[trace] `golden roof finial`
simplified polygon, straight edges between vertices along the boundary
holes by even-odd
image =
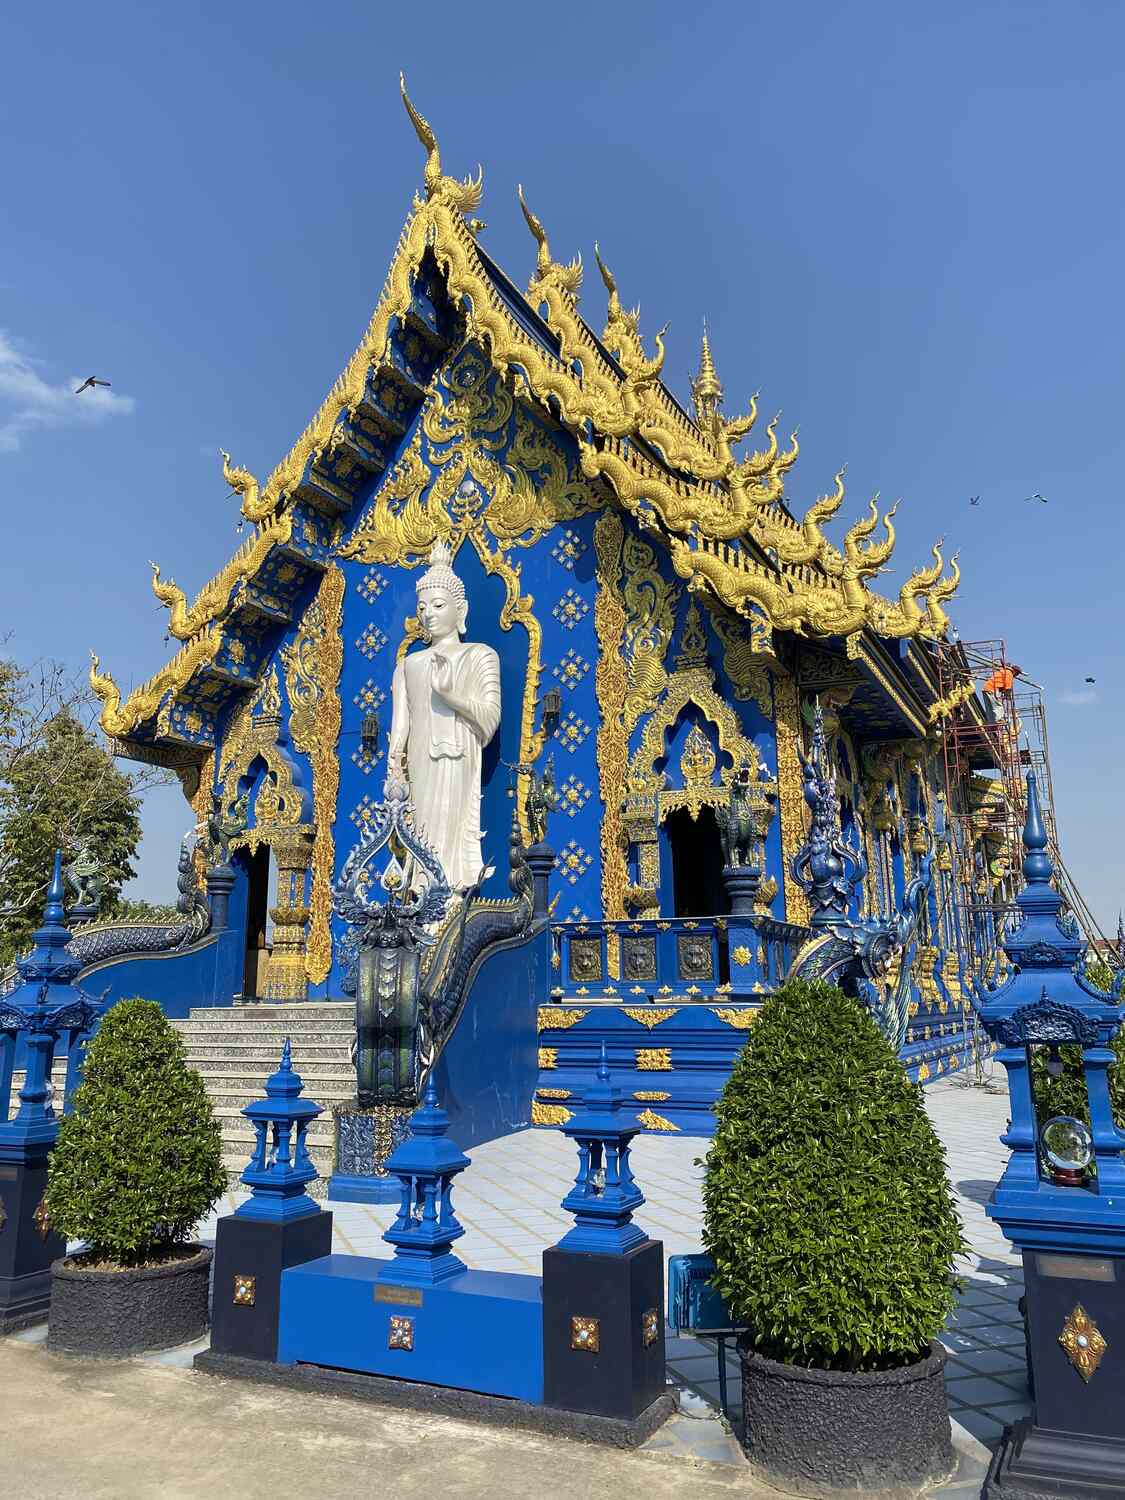
[[[696,409],[697,421],[701,427],[710,427],[723,399],[723,388],[716,372],[710,348],[706,322],[704,322],[701,346],[699,374],[691,381],[692,396]]]
[[[407,94],[404,74],[400,71],[400,90],[404,105],[420,141],[426,149],[427,156],[423,177],[427,201],[442,201],[453,210],[462,214],[472,213],[479,207],[483,186],[483,169],[479,167],[477,179],[468,178],[460,182],[443,174],[438,144],[431,126],[415,107]]]

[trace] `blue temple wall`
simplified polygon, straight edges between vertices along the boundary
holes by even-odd
[[[523,1128],[530,1124],[532,1100],[538,1077],[537,997],[546,995],[549,984],[549,937],[545,928],[527,941],[516,942],[486,957],[472,981],[461,1019],[439,1057],[435,1074],[438,1094],[450,1118],[449,1136],[463,1150]]]
[[[107,1006],[127,998],[139,997],[157,1002],[171,1019],[186,1019],[191,1008],[228,1005],[241,986],[244,952],[243,917],[237,928],[228,928],[181,952],[163,955],[148,954],[96,963],[81,971],[76,982],[91,995],[102,998]]]

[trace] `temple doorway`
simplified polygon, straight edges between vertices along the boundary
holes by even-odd
[[[676,917],[696,918],[730,914],[730,901],[722,879],[724,860],[721,840],[712,807],[703,806],[694,820],[685,807],[669,812],[664,822],[672,864],[674,911]]]
[[[260,844],[252,854],[244,852],[248,876],[246,939],[242,996],[248,1000],[258,998],[260,990],[264,993],[268,967],[269,917],[271,870],[271,851],[268,844]]]

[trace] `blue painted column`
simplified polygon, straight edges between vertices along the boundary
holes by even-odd
[[[305,1147],[308,1124],[322,1112],[322,1106],[301,1097],[304,1083],[292,1066],[290,1041],[285,1040],[278,1069],[267,1080],[266,1097],[241,1111],[253,1123],[256,1138],[251,1158],[240,1180],[250,1188],[250,1196],[231,1214],[218,1220],[215,1250],[210,1354],[273,1361],[277,1359],[282,1271],[332,1254],[332,1213],[323,1211],[306,1189],[318,1176]],[[202,1355],[200,1365],[207,1368],[207,1355]]]
[[[1106,1072],[1116,1059],[1110,1045],[1123,1019],[1120,1005],[1079,978],[1086,948],[1057,891],[1034,775],[1028,775],[1023,870],[1025,884],[1016,900],[1020,921],[1003,946],[1016,971],[1001,987],[988,993],[979,1015],[1008,1073],[1011,1122],[1002,1140],[1012,1154],[986,1209],[1023,1256],[1030,1384],[1035,1394],[1032,1416],[1006,1429],[983,1492],[997,1500],[1043,1494],[1075,1500],[1125,1496],[1125,1442],[1120,1395],[1125,1379],[1125,1140],[1113,1121]],[[1036,1117],[1031,1063],[1033,1051],[1062,1045],[1081,1049],[1090,1130],[1076,1119],[1054,1127],[1069,1139],[1067,1159],[1049,1154],[1052,1141]]]
[[[631,1142],[639,1130],[621,1088],[612,1082],[604,1046],[596,1079],[563,1131],[578,1145],[579,1169],[575,1184],[561,1205],[575,1215],[575,1225],[543,1258],[544,1401],[549,1405],[633,1422],[665,1393],[663,1279],[663,1247],[633,1221],[633,1212],[645,1202],[630,1165]]]
[[[69,1032],[73,1052],[101,1015],[101,1006],[73,985],[81,965],[66,948],[70,936],[64,922],[61,856],[57,851],[42,924],[34,935],[34,950],[17,964],[22,983],[0,1003],[0,1025],[7,1042],[0,1086],[0,1334],[43,1320],[50,1304],[50,1263],[65,1254],[65,1240],[51,1229],[43,1200],[47,1179],[48,1154],[58,1135],[58,1121],[52,1104],[51,1065],[60,1034]],[[7,1119],[15,1049],[21,1035],[26,1037],[26,1077],[13,1119]]]

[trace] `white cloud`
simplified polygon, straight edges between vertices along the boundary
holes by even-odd
[[[111,417],[132,414],[136,404],[134,398],[118,394],[105,387],[97,387],[75,394],[86,375],[72,376],[62,383],[53,385],[43,378],[36,366],[41,363],[22,351],[6,332],[0,329],[0,454],[19,451],[24,437],[38,429],[95,425]]]
[[[1094,689],[1087,688],[1081,690],[1064,692],[1061,696],[1062,702],[1070,706],[1085,706],[1099,702],[1098,695]]]

